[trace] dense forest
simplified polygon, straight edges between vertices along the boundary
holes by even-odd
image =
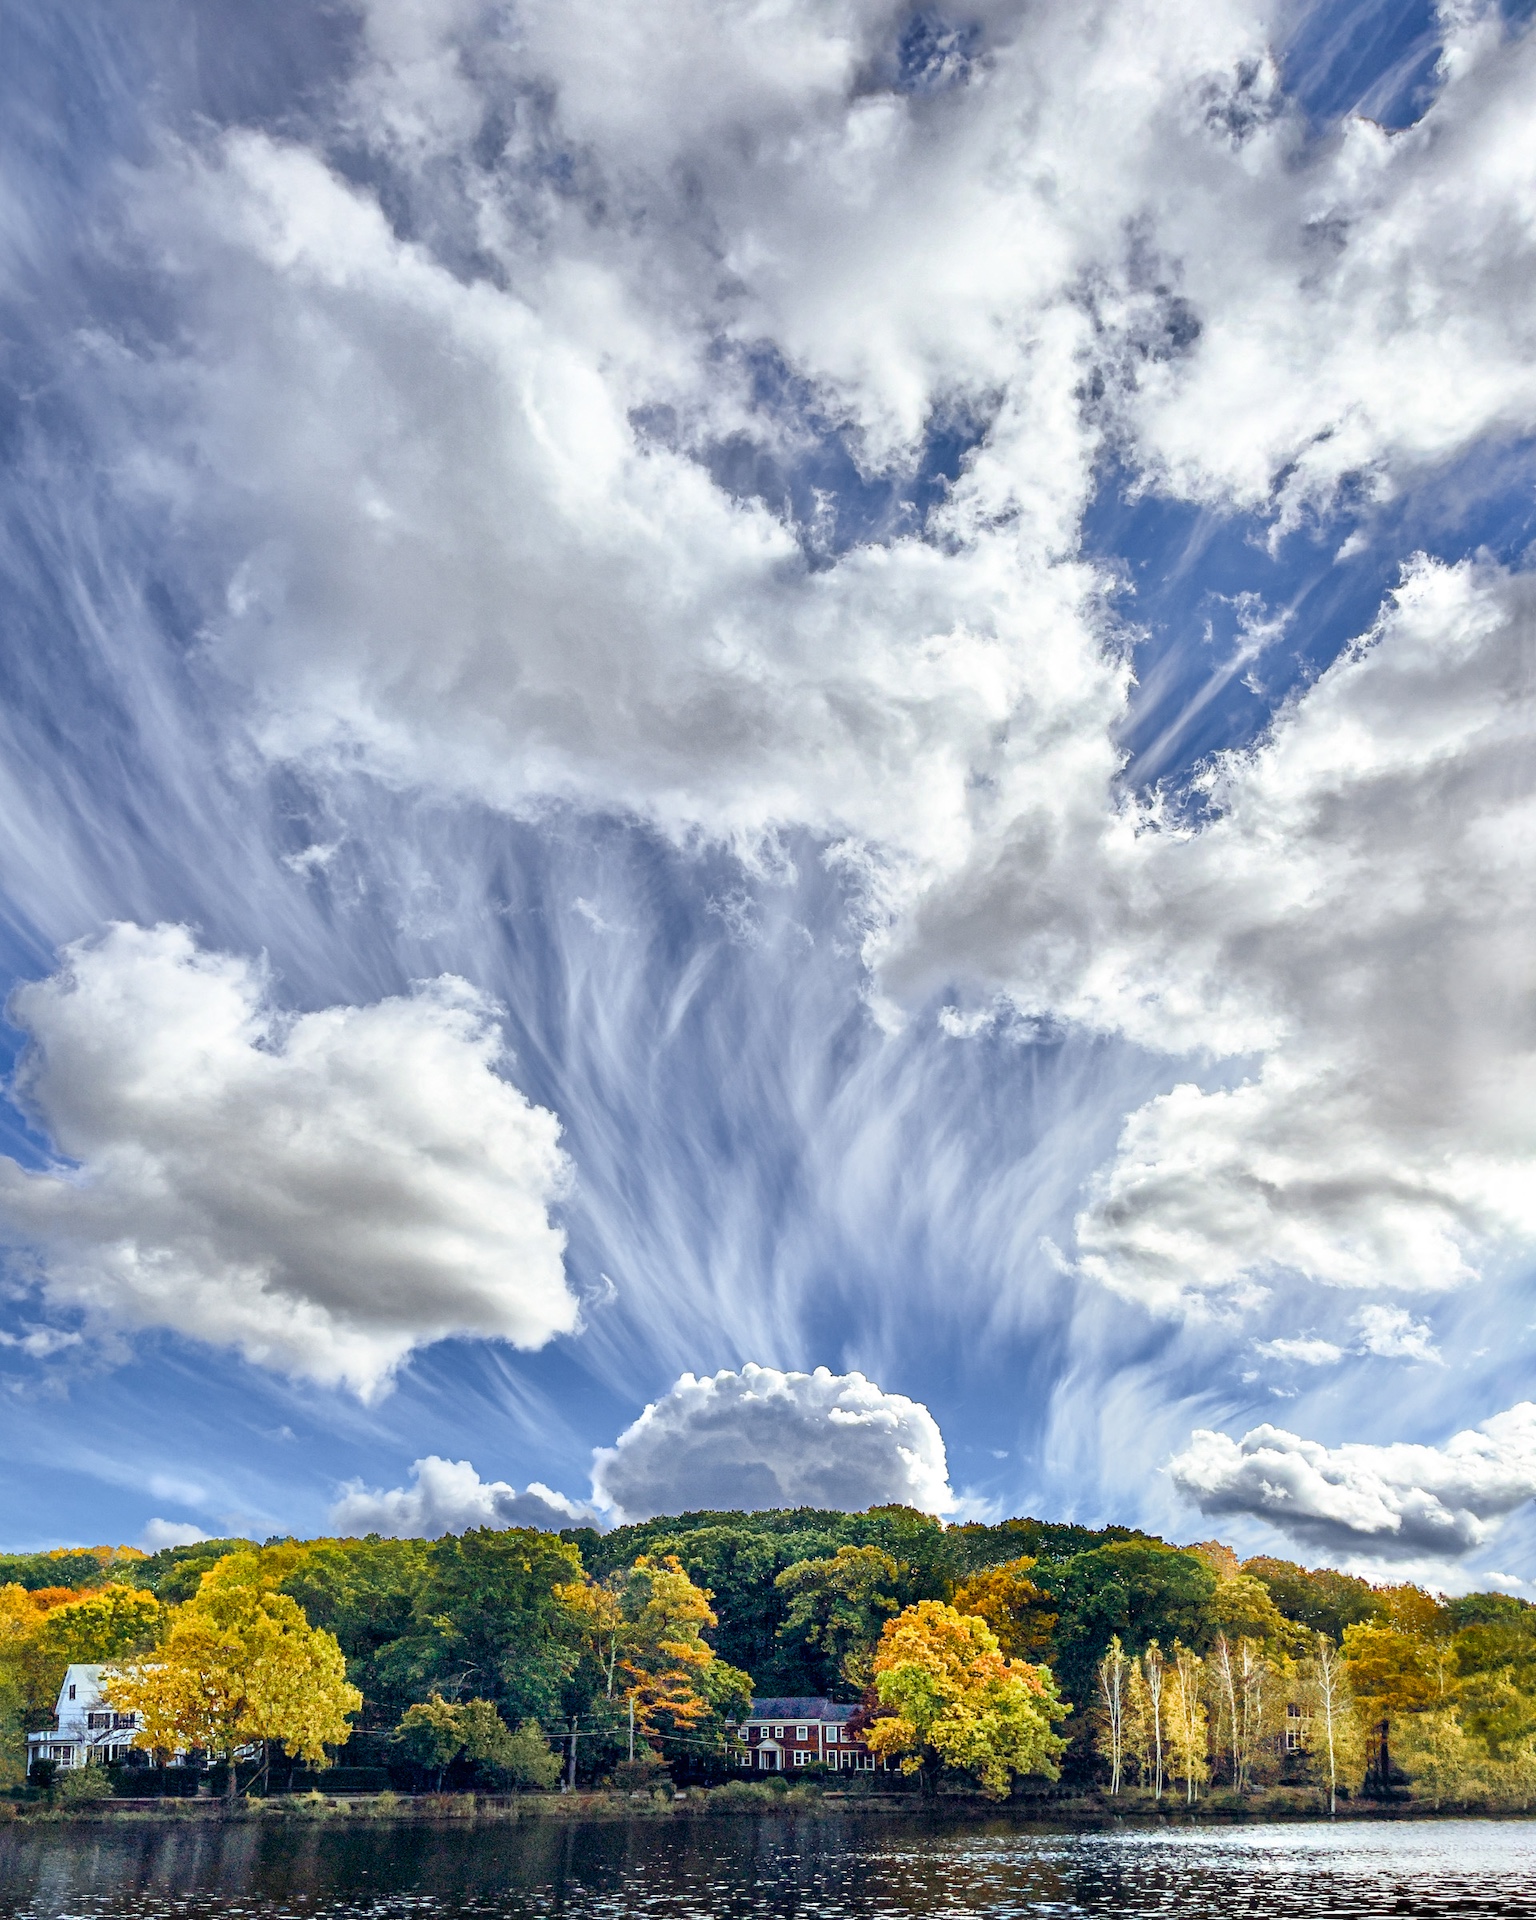
[[[1180,1548],[1127,1528],[1089,1529],[1028,1519],[949,1526],[907,1508],[852,1514],[816,1510],[692,1513],[605,1532],[478,1531],[436,1539],[217,1540],[146,1555],[119,1547],[0,1557],[0,1709],[9,1782],[22,1779],[25,1732],[47,1726],[67,1662],[113,1661],[160,1746],[247,1747],[253,1735],[299,1759],[386,1770],[397,1784],[549,1786],[572,1761],[581,1785],[669,1770],[675,1779],[724,1779],[741,1754],[737,1730],[755,1696],[820,1696],[855,1705],[868,1743],[928,1787],[948,1778],[1000,1793],[1018,1780],[1187,1797],[1305,1783],[1326,1792],[1405,1792],[1438,1803],[1525,1804],[1536,1795],[1536,1608],[1501,1593],[1452,1599],[1265,1557],[1240,1561],[1216,1542]],[[240,1658],[303,1673],[309,1720],[189,1722],[177,1700],[210,1693],[209,1666]]]

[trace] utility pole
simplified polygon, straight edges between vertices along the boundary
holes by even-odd
[[[567,1790],[574,1790],[576,1779],[577,1735],[577,1717],[572,1715],[569,1725],[569,1749]]]
[[[634,1748],[635,1721],[634,1714],[634,1696],[632,1691],[628,1699],[628,1762],[633,1763],[635,1757]]]

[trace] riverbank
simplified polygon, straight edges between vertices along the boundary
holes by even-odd
[[[1272,1789],[1252,1796],[1218,1792],[1189,1804],[1182,1796],[1019,1794],[1003,1802],[957,1791],[926,1798],[914,1793],[842,1792],[805,1785],[784,1788],[753,1782],[731,1782],[713,1789],[496,1794],[309,1793],[266,1797],[66,1800],[62,1796],[0,1802],[0,1821],[16,1825],[252,1823],[467,1826],[523,1822],[554,1823],[673,1822],[717,1818],[873,1816],[919,1826],[984,1823],[1024,1829],[1084,1832],[1311,1822],[1329,1818],[1326,1796],[1313,1789]],[[1432,1804],[1406,1799],[1390,1802],[1362,1799],[1339,1802],[1336,1822],[1358,1824],[1459,1818],[1530,1819],[1532,1808]]]

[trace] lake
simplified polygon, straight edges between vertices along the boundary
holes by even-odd
[[[970,1916],[1158,1916],[1163,1920],[1231,1920],[1235,1916],[1498,1915],[1536,1915],[1536,1823],[1476,1821],[1289,1825],[1053,1835],[996,1824],[950,1828],[838,1813],[830,1817],[723,1817],[585,1824],[552,1820],[474,1826],[281,1822],[90,1825],[0,1832],[0,1917],[156,1920],[226,1915],[245,1920],[436,1920],[436,1916],[568,1916],[576,1920],[762,1920],[762,1916],[966,1919]]]

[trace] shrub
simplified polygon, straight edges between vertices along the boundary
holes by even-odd
[[[113,1790],[112,1783],[105,1769],[98,1765],[88,1765],[83,1767],[65,1770],[56,1778],[53,1791],[58,1802],[69,1804],[81,1804],[104,1800],[111,1797]]]
[[[632,1760],[620,1762],[613,1770],[612,1779],[615,1787],[630,1790],[644,1790],[657,1786],[664,1786],[670,1783],[670,1772],[665,1762],[657,1754],[651,1753]]]

